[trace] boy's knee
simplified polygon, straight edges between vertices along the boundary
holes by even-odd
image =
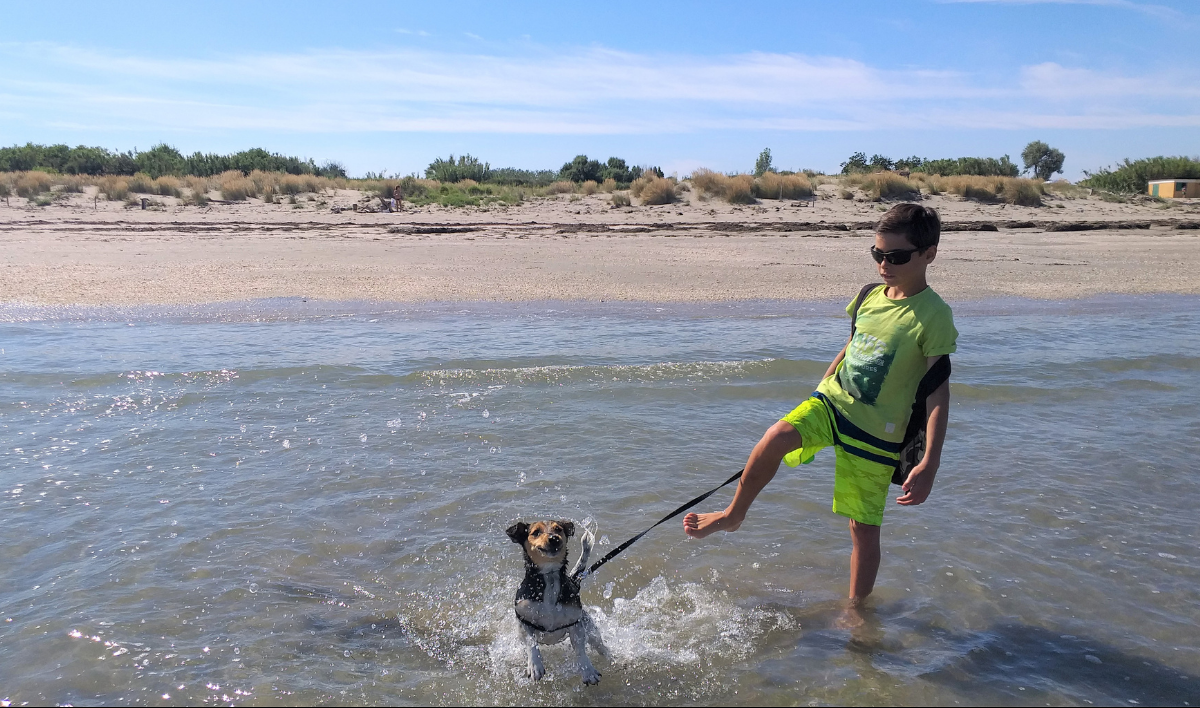
[[[849,527],[853,536],[857,539],[867,541],[874,540],[878,540],[880,533],[880,526],[867,524],[851,519],[849,521]]]
[[[802,447],[802,439],[796,428],[786,421],[778,421],[763,435],[762,442],[768,451],[781,457],[794,450]]]

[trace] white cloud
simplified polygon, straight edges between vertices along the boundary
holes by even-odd
[[[1020,85],[1030,95],[1061,100],[1078,99],[1112,99],[1142,97],[1151,97],[1171,99],[1200,99],[1200,77],[1188,76],[1189,72],[1183,71],[1173,75],[1155,74],[1133,77],[1106,74],[1082,68],[1068,68],[1053,62],[1049,62],[1021,68]]]
[[[1021,68],[1014,79],[1001,85],[963,71],[922,68],[880,68],[847,58],[758,53],[714,57],[635,53],[596,48],[559,52],[527,48],[519,55],[455,54],[407,49],[387,51],[318,50],[291,54],[257,54],[206,59],[164,59],[48,44],[0,45],[6,71],[0,75],[0,105],[31,122],[103,126],[115,129],[199,131],[218,129],[337,133],[358,132],[457,132],[559,134],[671,133],[707,130],[858,131],[874,129],[1076,127],[1114,128],[1200,124],[1200,82],[1189,76],[1124,76],[1048,63]]]
[[[1130,10],[1165,19],[1175,20],[1182,19],[1184,15],[1171,7],[1155,4],[1133,2],[1132,0],[937,0],[947,4],[999,4],[1022,5],[1051,4],[1076,5],[1107,7]]]

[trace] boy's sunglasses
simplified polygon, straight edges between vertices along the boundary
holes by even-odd
[[[926,250],[924,249],[902,249],[887,251],[882,251],[872,246],[870,250],[872,257],[877,264],[881,263],[886,260],[889,264],[896,265],[902,265],[908,263],[911,259],[913,254],[919,252]]]

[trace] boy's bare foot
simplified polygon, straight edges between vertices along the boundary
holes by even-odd
[[[727,516],[725,512],[718,512],[699,514],[693,512],[688,514],[684,517],[683,524],[685,532],[690,538],[703,538],[717,531],[725,531],[732,532],[737,530],[740,526],[740,521],[735,522]]]
[[[850,601],[846,606],[839,617],[835,620],[834,625],[837,629],[852,630],[859,629],[864,625],[865,621],[862,611],[861,603]]]
[[[841,614],[834,624],[836,628],[849,630],[853,632],[865,629],[874,618],[874,614],[867,606],[866,598],[860,597],[853,597],[848,599]]]

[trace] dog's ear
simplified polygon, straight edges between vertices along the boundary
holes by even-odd
[[[568,538],[574,535],[575,529],[574,522],[564,520],[559,522],[565,534]]]
[[[506,533],[513,543],[524,544],[527,539],[529,530],[529,525],[524,522],[518,522],[507,528]]]

